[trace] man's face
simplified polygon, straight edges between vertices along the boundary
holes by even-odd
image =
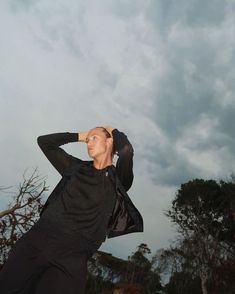
[[[86,144],[87,142],[87,147],[88,153],[91,158],[98,158],[98,157],[106,155],[107,156],[111,155],[112,145],[112,138],[107,138],[104,132],[99,128],[93,128],[95,129],[91,129],[88,134]]]

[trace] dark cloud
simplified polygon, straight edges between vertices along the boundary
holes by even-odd
[[[233,127],[235,120],[235,108],[234,85],[231,78],[234,74],[233,66],[234,60],[231,50],[233,43],[228,32],[234,31],[234,21],[231,28],[231,16],[228,9],[228,2],[212,1],[205,3],[201,1],[158,1],[156,5],[151,2],[152,7],[146,15],[150,16],[153,25],[158,33],[163,34],[164,38],[159,39],[155,42],[163,47],[163,57],[167,64],[159,82],[155,86],[155,94],[151,95],[154,102],[149,114],[152,120],[161,130],[168,142],[163,148],[159,147],[157,139],[154,144],[148,146],[150,151],[146,155],[153,174],[155,169],[157,175],[153,178],[155,182],[163,182],[168,185],[177,185],[191,178],[200,177],[213,177],[222,175],[222,169],[227,166],[225,173],[230,173],[234,167],[233,163],[229,164],[229,159],[234,158],[235,142],[233,138]],[[210,151],[215,158],[216,166],[212,164],[213,159],[209,158]],[[203,138],[202,134],[211,122],[212,124]],[[178,145],[185,150],[185,154],[179,153]],[[203,164],[206,160],[208,153],[208,166]],[[201,163],[201,167],[197,162],[196,157]],[[193,133],[197,127],[197,134]],[[190,141],[190,144],[184,143]]]
[[[195,0],[193,1],[189,1],[192,5],[188,10],[188,12],[185,19],[186,20],[186,24],[193,26],[202,26],[206,27],[212,25],[219,26],[222,21],[223,21],[225,17],[226,7],[226,1],[215,0],[209,1],[202,1]]]
[[[224,135],[223,138],[223,142],[222,140],[216,143],[221,144],[223,144],[229,147],[229,151],[234,154],[235,150],[235,134],[234,130],[235,116],[235,107],[229,107],[223,111],[222,110],[220,115],[218,114],[220,120],[220,124],[218,128],[218,133],[220,133]]]
[[[12,12],[17,14],[18,13],[27,13],[31,12],[31,10],[35,5],[35,1],[33,0],[9,0],[7,4],[9,8],[11,11]]]
[[[161,0],[157,1],[151,1],[148,6],[146,10],[146,17],[155,23],[158,28],[160,32],[167,33],[172,26],[176,23],[181,23],[186,26],[199,27],[218,26],[224,20],[228,1],[212,0],[213,1],[193,0],[189,1],[185,0],[176,1],[172,0]]]
[[[183,183],[187,182],[193,178],[200,177],[200,170],[191,165],[184,156],[177,154],[176,149],[175,151],[173,145],[165,150],[160,150],[156,147],[157,148],[151,150],[153,154],[146,154],[145,159],[149,161],[148,168],[148,173],[155,184],[159,185],[160,183],[168,186],[179,186]]]

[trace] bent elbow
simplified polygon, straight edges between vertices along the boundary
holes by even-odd
[[[126,191],[127,193],[128,191],[131,187],[132,186],[134,177],[133,173],[132,171],[131,177],[130,175],[129,181],[124,184],[124,187]]]
[[[42,135],[37,137],[37,142],[39,146],[43,144],[44,142],[44,136]]]
[[[42,136],[38,136],[37,139],[37,144],[40,146],[42,142]]]
[[[46,136],[44,135],[40,135],[42,136],[38,136],[37,139],[37,143],[41,149],[47,144],[46,140]]]
[[[128,145],[130,144],[126,145],[119,151],[119,155],[127,157],[133,157],[134,155],[134,150],[132,146],[133,145]]]

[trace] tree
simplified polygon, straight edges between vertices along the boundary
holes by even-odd
[[[191,267],[196,274],[200,277],[202,292],[204,294],[208,293],[208,285],[212,277],[214,269],[222,265],[226,260],[234,258],[234,231],[235,183],[221,181],[218,183],[213,180],[199,180],[197,179],[182,185],[178,191],[174,200],[173,200],[171,209],[166,212],[166,215],[171,218],[172,222],[177,226],[178,231],[181,235],[181,243],[178,248],[184,260],[183,267]]]
[[[9,251],[20,237],[32,227],[34,223],[38,220],[40,211],[41,211],[43,204],[43,193],[49,189],[46,186],[45,178],[40,177],[38,173],[37,168],[35,168],[29,177],[25,177],[25,172],[23,175],[23,181],[19,185],[18,191],[14,193],[12,198],[6,209],[0,212],[0,252],[1,250],[0,262],[2,265],[6,261]],[[3,192],[8,189],[2,187],[0,190]]]
[[[144,293],[148,294],[149,293],[157,293],[162,289],[160,281],[160,277],[158,272],[154,269],[152,260],[150,261],[147,257],[147,255],[151,253],[151,251],[145,243],[142,243],[137,247],[137,251],[135,252],[130,256],[128,260],[129,262],[128,266],[127,279],[130,283],[134,283],[138,284],[142,286],[144,290]]]
[[[185,293],[196,294],[201,294],[200,280],[199,277],[192,277],[189,273],[185,272],[175,272],[171,277],[169,282],[165,287],[165,293],[168,294],[181,294]]]
[[[132,255],[128,257],[128,260],[124,260],[116,257],[111,254],[105,252],[99,251],[89,260],[88,267],[89,274],[86,292],[88,294],[92,293],[93,294],[100,293],[101,290],[108,290],[125,291],[136,291],[136,293],[150,294],[159,293],[159,290],[162,289],[159,275],[152,267],[152,262],[145,256],[151,252],[146,244],[143,243],[138,246],[136,251],[132,253]]]
[[[115,283],[121,281],[125,274],[125,270],[127,261],[116,257],[111,254],[101,251],[99,251],[93,255],[88,262],[88,280],[86,289],[86,293],[91,294],[100,293],[102,289],[112,289]]]

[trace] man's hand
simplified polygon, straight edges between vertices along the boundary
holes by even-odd
[[[79,142],[85,142],[86,144],[87,140],[87,139],[89,131],[85,132],[79,132]],[[103,126],[108,132],[111,136],[112,137],[113,137],[112,132],[115,128],[114,128],[110,126]]]
[[[86,142],[87,140],[88,132],[79,132],[79,142]]]

